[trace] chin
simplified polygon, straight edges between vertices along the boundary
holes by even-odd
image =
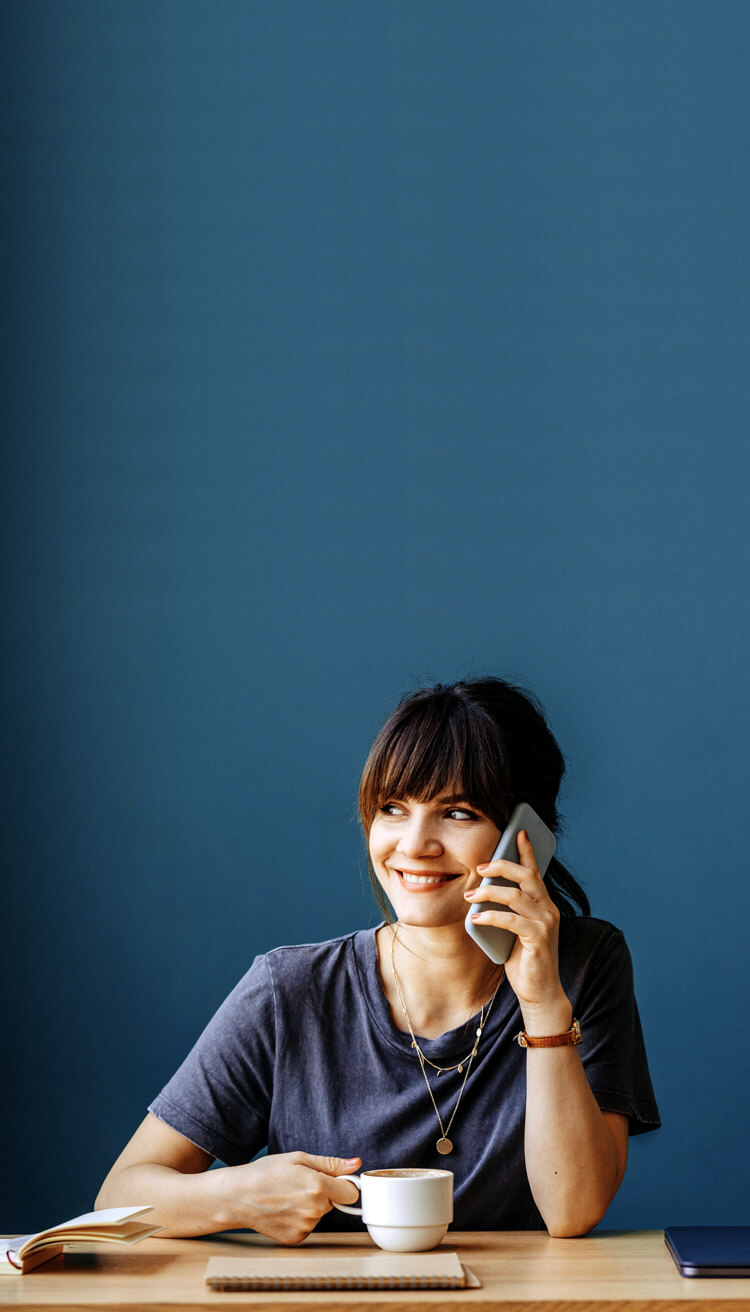
[[[400,923],[417,927],[432,928],[451,926],[463,922],[465,914],[457,916],[444,911],[440,913],[436,908],[431,909],[407,908],[401,909],[394,904],[394,910]]]

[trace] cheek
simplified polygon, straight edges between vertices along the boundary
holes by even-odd
[[[368,849],[371,862],[379,878],[387,877],[387,871],[383,869],[391,858],[398,842],[398,835],[395,831],[395,826],[379,824],[376,820],[371,827],[368,843]]]
[[[483,828],[481,831],[475,830],[471,835],[467,835],[460,848],[461,858],[467,866],[471,867],[488,860],[498,842],[492,831]]]
[[[387,850],[388,845],[387,840],[387,835],[383,833],[382,828],[374,822],[371,829],[368,841],[368,849],[371,860],[376,861],[382,858],[382,856]]]

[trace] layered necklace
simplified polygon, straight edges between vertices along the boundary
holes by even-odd
[[[391,928],[391,967],[400,1003],[411,1037],[411,1046],[416,1052],[429,1094],[440,1126],[441,1136],[436,1143],[437,1152],[443,1155],[451,1153],[453,1149],[453,1143],[448,1136],[459,1106],[467,1079],[481,1039],[485,1024],[489,1017],[496,994],[505,976],[505,970],[503,965],[497,984],[488,1004],[486,1014],[484,1004],[481,1008],[479,1024],[475,1032],[473,1047],[469,1054],[453,1066],[443,1067],[431,1062],[422,1051],[414,1033],[403,995],[398,974],[395,965],[395,946],[398,935],[398,925]],[[430,1085],[426,1070],[428,1064],[439,1076],[455,1070],[463,1074],[463,1079],[456,1103],[447,1125],[444,1125]]]

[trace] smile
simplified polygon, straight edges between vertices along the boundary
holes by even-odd
[[[397,870],[396,873],[404,887],[413,890],[422,890],[442,886],[459,876],[457,874],[439,873],[427,875],[416,875],[405,871]]]

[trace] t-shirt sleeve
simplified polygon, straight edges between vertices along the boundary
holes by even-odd
[[[231,1166],[249,1162],[267,1143],[275,1054],[275,1010],[273,986],[266,956],[259,956],[214,1015],[181,1065],[147,1110],[217,1159]]]
[[[579,1050],[584,1069],[597,1102],[602,1110],[617,1112],[627,1116],[631,1136],[658,1128],[661,1122],[649,1072],[643,1034],[634,992],[631,957],[622,932],[614,926],[607,925],[607,930],[593,949],[577,980],[568,980],[566,988],[581,1026],[582,1040]]]

